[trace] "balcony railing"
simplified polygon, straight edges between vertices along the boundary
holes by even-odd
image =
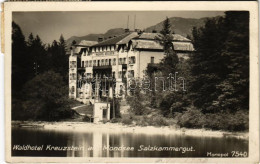
[[[107,51],[105,52],[98,52],[94,53],[98,56],[101,56],[114,55],[114,51]]]

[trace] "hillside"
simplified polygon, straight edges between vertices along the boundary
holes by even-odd
[[[204,18],[196,19],[190,18],[172,17],[173,18],[169,18],[170,22],[172,26],[171,30],[175,32],[177,34],[179,34],[186,37],[187,35],[191,35],[192,29],[194,26],[199,27],[203,26],[204,25],[204,21],[208,18]],[[154,30],[158,31],[157,32],[161,31],[161,30],[163,26],[163,21],[153,26],[151,26],[145,29],[146,32],[152,32]]]
[[[97,41],[99,37],[107,38],[112,37],[116,35],[120,35],[120,34],[124,33],[124,29],[122,28],[114,28],[116,29],[112,29],[108,30],[105,34],[90,34],[83,36],[73,36],[68,39],[66,40],[68,41],[66,41],[68,45],[71,45],[72,41],[75,40],[77,44],[78,43],[82,40],[84,40]]]
[[[173,18],[169,18],[172,26],[172,31],[173,31],[177,34],[179,34],[186,37],[187,35],[191,35],[192,28],[195,27],[193,26],[199,27],[204,25],[204,21],[208,18],[204,18],[196,19],[190,18],[172,17]],[[116,29],[112,29],[108,30],[105,34],[89,34],[85,36],[74,36],[70,37],[67,41],[69,47],[74,39],[78,44],[81,40],[84,40],[97,41],[99,37],[107,38],[124,33],[124,29],[122,28],[114,28]],[[159,31],[157,32],[161,31],[163,25],[163,21],[153,26],[151,26],[145,29],[146,32],[151,32],[154,30]]]

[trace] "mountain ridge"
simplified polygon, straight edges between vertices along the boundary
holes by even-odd
[[[177,34],[179,34],[185,37],[192,34],[192,29],[194,26],[199,27],[203,26],[205,24],[205,20],[209,18],[210,17],[205,17],[197,19],[195,18],[190,18],[174,17],[169,18],[171,25],[171,31],[173,31]],[[121,34],[125,32],[126,31],[122,28],[112,28],[114,29],[109,29],[106,33],[102,34],[90,34],[83,36],[73,36],[68,39],[66,41],[68,45],[71,45],[72,41],[75,40],[77,44],[82,40],[84,40],[97,41],[99,37],[106,38],[113,37]],[[158,32],[160,32],[163,26],[163,21],[160,22],[152,26],[145,28],[144,32],[151,32],[155,30]]]

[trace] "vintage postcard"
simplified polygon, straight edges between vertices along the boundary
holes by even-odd
[[[17,2],[5,2],[2,7],[2,35],[5,58],[5,142],[6,162],[39,162],[43,163],[52,162],[62,163],[85,162],[152,162],[163,163],[167,162],[220,163],[259,163],[259,96],[258,43],[258,2],[214,2]]]

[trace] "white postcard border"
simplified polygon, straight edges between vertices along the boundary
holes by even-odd
[[[103,162],[128,162],[154,162],[158,163],[173,162],[191,162],[193,163],[198,162],[203,163],[201,162],[238,163],[252,163],[259,162],[259,83],[258,56],[259,52],[258,45],[258,3],[253,1],[248,2],[244,1],[237,2],[233,1],[228,2],[218,1],[195,2],[189,1],[191,2],[4,2],[4,29],[5,33],[4,37],[5,71],[5,137],[6,162],[56,162]],[[11,157],[11,32],[12,12],[17,11],[172,11],[215,11],[238,10],[245,10],[250,11],[250,98],[249,127],[249,158],[112,158],[76,157]]]

